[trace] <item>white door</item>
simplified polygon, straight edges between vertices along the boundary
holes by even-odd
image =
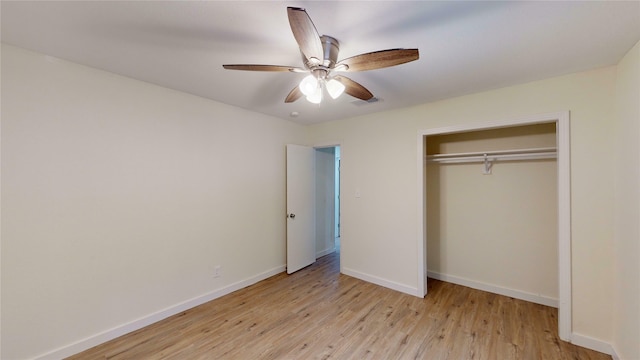
[[[315,150],[310,147],[288,144],[287,149],[287,227],[287,273],[292,273],[314,263],[316,259],[315,230]]]

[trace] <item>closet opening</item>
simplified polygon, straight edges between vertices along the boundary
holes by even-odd
[[[557,174],[555,154],[556,138],[554,122],[494,129],[426,136],[427,255],[428,277],[471,287],[557,308],[558,291],[557,224]]]
[[[427,277],[437,279],[558,308],[559,337],[569,341],[571,330],[570,223],[569,139],[568,111],[513,121],[425,130],[419,132],[420,163],[419,167],[420,223],[419,250],[420,280],[425,288],[421,289],[425,295]]]

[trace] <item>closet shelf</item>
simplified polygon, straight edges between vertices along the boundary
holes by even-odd
[[[465,163],[482,162],[502,160],[514,161],[519,160],[528,160],[549,159],[557,157],[557,147],[547,147],[545,148],[538,148],[522,149],[480,152],[457,153],[428,155],[424,158],[429,162],[446,163]]]

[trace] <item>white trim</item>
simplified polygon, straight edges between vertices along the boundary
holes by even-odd
[[[426,153],[424,135],[421,131],[418,134],[418,144],[417,148],[418,152],[417,157],[418,168],[417,175],[417,199],[419,199],[417,206],[417,212],[418,216],[417,221],[418,230],[417,228],[418,238],[417,246],[418,266],[418,296],[422,297],[426,296],[428,291],[426,271],[427,252],[426,239],[426,223],[425,219],[427,198],[426,199],[425,182],[425,166],[424,157]]]
[[[342,272],[344,274],[367,282],[411,295],[416,296],[420,296],[418,293],[418,289],[402,284],[391,281],[371,275],[356,271],[345,267]]]
[[[612,345],[603,341],[592,338],[591,337],[575,333],[573,333],[571,337],[571,342],[572,344],[610,355],[615,359],[619,359]]]
[[[324,256],[332,253],[336,251],[335,245],[334,247],[328,248],[322,251],[316,253],[316,259],[317,259]]]
[[[222,288],[174,305],[143,317],[113,328],[91,336],[76,342],[35,357],[34,360],[49,360],[65,358],[83,351],[126,334],[157,322],[179,313],[223,296],[256,283],[285,271],[287,266],[282,265],[254,276],[229,285]]]
[[[312,147],[315,149],[328,148],[334,147],[337,147],[342,146],[338,143],[340,142],[329,141],[327,142],[322,142],[315,144]]]
[[[531,302],[543,305],[558,308],[558,299],[553,298],[514,289],[499,286],[457,276],[428,271],[427,276],[431,278],[468,287],[475,289],[493,293]]]
[[[426,294],[426,286],[424,285],[426,270],[426,236],[425,225],[426,203],[424,167],[424,138],[428,135],[445,134],[477,130],[483,130],[513,126],[555,122],[557,135],[558,195],[558,280],[559,292],[558,315],[558,331],[560,339],[566,341],[570,340],[572,333],[571,254],[571,205],[570,152],[570,111],[534,115],[513,120],[488,122],[480,124],[468,124],[422,130],[418,130],[418,159],[417,163],[418,183],[418,198],[423,200],[418,202],[418,235],[417,239],[418,261],[418,286],[423,286]]]
[[[613,360],[622,360],[616,351],[615,347],[612,344],[611,347],[612,353],[609,355],[611,355]]]
[[[511,120],[501,121],[494,121],[476,124],[468,124],[456,125],[438,128],[428,129],[419,130],[420,139],[422,136],[450,134],[454,133],[471,131],[496,129],[501,128],[514,126],[527,125],[556,122],[559,119],[565,117],[568,119],[569,113],[568,111],[563,111],[561,112],[548,113],[529,116]]]
[[[569,111],[558,114],[556,126],[557,141],[558,197],[558,247],[559,305],[558,309],[559,335],[560,339],[567,341],[571,338],[572,330],[572,286],[571,263],[571,180],[570,175],[571,171],[570,164],[570,126]]]
[[[3,242],[2,241],[2,221],[0,221],[0,269],[2,269],[1,261],[2,257],[2,252],[1,250]],[[2,339],[1,330],[2,326],[0,326],[0,357],[2,353],[1,347],[2,349]],[[0,309],[2,309],[1,301],[2,297],[2,286],[0,286]],[[0,189],[2,188],[1,183],[2,176],[1,175],[1,166],[0,169]],[[0,137],[0,159],[1,157],[1,148],[2,150],[1,142],[2,136],[1,136]],[[0,204],[2,204],[1,197],[2,199],[1,194],[2,192],[0,190]],[[1,212],[2,205],[1,207],[0,205],[0,219],[2,219]],[[1,323],[1,311],[0,313],[0,325]],[[1,135],[1,126],[0,127],[0,135]]]

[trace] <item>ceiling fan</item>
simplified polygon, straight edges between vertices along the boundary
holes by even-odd
[[[364,71],[393,66],[419,59],[418,49],[390,49],[361,54],[338,61],[339,43],[335,38],[326,35],[320,36],[305,9],[292,7],[288,7],[287,10],[290,26],[294,36],[300,48],[304,67],[281,66],[276,65],[236,64],[223,65],[224,69],[236,70],[282,72],[311,73],[292,89],[285,99],[285,103],[292,103],[304,95],[309,102],[318,104],[322,101],[324,90],[333,98],[337,98],[344,92],[352,96],[366,101],[373,98],[373,94],[362,85],[345,76],[332,74],[336,72],[349,72]]]

